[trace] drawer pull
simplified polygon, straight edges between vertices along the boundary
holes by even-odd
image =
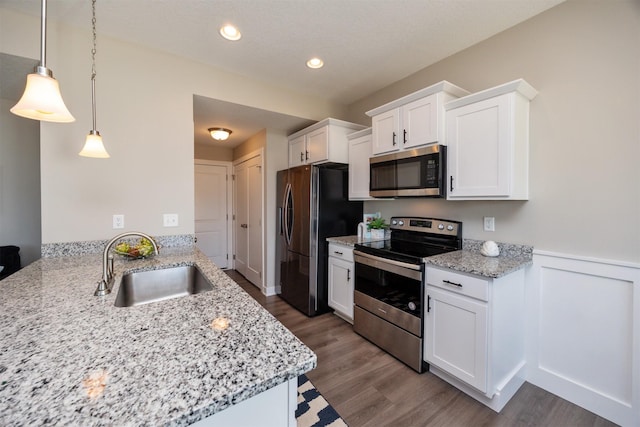
[[[341,255],[343,255],[343,252],[338,251],[334,251],[334,254]]]
[[[452,282],[448,280],[443,280],[443,283],[455,286],[461,288],[463,287],[463,285],[459,283]]]

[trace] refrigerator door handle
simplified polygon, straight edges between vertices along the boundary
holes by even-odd
[[[284,208],[280,207],[278,209],[278,233],[281,235],[283,235],[283,209]]]
[[[289,206],[291,199],[291,193],[292,189],[290,183],[287,183],[285,191],[284,202],[284,229],[285,239],[288,246],[291,242],[291,235],[292,233],[290,227],[289,210]]]

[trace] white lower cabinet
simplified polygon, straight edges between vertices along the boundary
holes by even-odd
[[[499,278],[491,279],[457,272],[447,269],[427,266],[426,271],[424,360],[429,363],[431,372],[498,412],[502,409],[524,381],[525,353],[524,330],[524,269]]]
[[[347,246],[334,243],[329,243],[328,273],[328,305],[334,309],[335,314],[353,324],[354,274],[353,248]]]

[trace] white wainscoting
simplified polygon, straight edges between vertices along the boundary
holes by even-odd
[[[534,250],[533,264],[527,285],[527,381],[540,387],[622,426],[640,426],[640,265],[636,264],[572,256]]]

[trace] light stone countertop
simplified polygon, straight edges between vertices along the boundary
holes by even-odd
[[[465,273],[477,275],[489,278],[498,278],[520,269],[532,265],[532,254],[533,250],[532,246],[501,243],[497,243],[501,254],[497,257],[484,257],[479,251],[483,241],[468,239],[463,240],[463,250],[451,252],[424,258],[424,262],[428,266],[442,267]],[[356,244],[365,241],[371,241],[371,239],[362,239],[354,236],[327,237],[327,241],[341,244],[353,247]]]
[[[360,243],[381,240],[379,239],[372,239],[360,238],[354,235],[355,236],[345,236],[329,237],[325,239],[331,243],[336,243],[341,244],[347,246],[354,247],[355,244]]]
[[[190,247],[162,249],[161,254],[146,260],[129,261],[116,259],[114,292],[104,297],[95,297],[93,293],[101,273],[101,254],[41,259],[0,282],[0,425],[128,426],[151,425],[181,426],[193,423],[313,369],[317,363],[316,355],[197,249]],[[145,270],[178,265],[197,265],[214,286],[213,291],[127,308],[114,307],[122,271]],[[212,320],[226,318],[229,326],[222,330],[211,328]]]

